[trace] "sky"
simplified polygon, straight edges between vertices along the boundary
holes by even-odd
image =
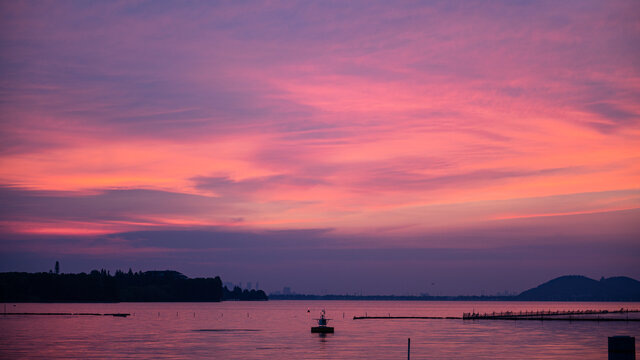
[[[93,269],[176,270],[190,276],[221,276],[224,281],[256,284],[270,293],[286,286],[299,293],[418,294],[447,295],[519,292],[561,275],[578,274],[596,278],[625,275],[640,280],[640,2],[636,1],[502,1],[123,1],[0,1],[0,271],[49,271],[58,260],[62,272],[87,272]]]

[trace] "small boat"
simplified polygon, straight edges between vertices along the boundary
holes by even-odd
[[[327,326],[327,323],[329,319],[325,318],[325,310],[323,309],[321,313],[321,317],[314,320],[317,320],[318,324],[318,326],[311,327],[311,332],[314,333],[334,333],[334,328],[332,327]]]

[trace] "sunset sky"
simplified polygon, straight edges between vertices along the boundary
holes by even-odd
[[[63,272],[87,272],[94,268],[147,270],[172,268],[189,276],[221,276],[223,281],[259,283],[268,292],[287,286],[301,293],[430,294],[445,295],[518,292],[560,275],[581,274],[596,278],[623,275],[640,279],[640,1],[513,1],[456,2],[322,1],[213,2],[143,1],[0,1],[0,271],[48,271],[58,259]]]

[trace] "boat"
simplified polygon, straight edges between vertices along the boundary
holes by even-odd
[[[326,314],[325,310],[323,309],[321,313],[321,317],[314,320],[317,320],[318,326],[311,327],[311,332],[314,333],[334,333],[334,328],[332,327],[327,326],[328,320],[332,320],[330,319],[325,318],[325,314]]]

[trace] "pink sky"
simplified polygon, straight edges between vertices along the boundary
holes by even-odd
[[[220,3],[128,2],[79,3],[57,2],[5,2],[0,5],[0,128],[1,258],[9,261],[0,270],[48,271],[40,262],[62,258],[70,271],[87,271],[91,267],[173,268],[191,275],[219,275],[231,281],[253,281],[264,276],[263,284],[274,289],[287,284],[305,291],[347,291],[365,289],[370,292],[516,290],[568,272],[596,276],[626,275],[640,277],[640,132],[640,7],[636,1],[500,2],[229,2]],[[330,252],[355,278],[322,285],[319,275],[306,282],[291,275],[319,258],[300,264],[296,256],[321,249]],[[246,236],[252,241],[224,247],[243,253],[263,251],[282,259],[279,264],[230,260],[217,252],[219,236]],[[420,285],[433,279],[420,276],[402,288],[394,278],[428,270],[435,280],[458,285],[429,290]],[[580,246],[580,259],[556,257],[522,261],[529,251],[569,253]],[[381,250],[406,254],[379,262],[365,254]],[[495,290],[488,285],[507,269],[514,270]],[[409,260],[404,256],[411,251],[443,254]],[[190,260],[194,252],[212,252],[197,263]],[[478,250],[475,263],[459,253]],[[382,276],[373,269],[384,269],[390,279],[374,282]],[[198,236],[197,245],[184,246],[189,236]],[[284,244],[277,234],[294,238]]]

